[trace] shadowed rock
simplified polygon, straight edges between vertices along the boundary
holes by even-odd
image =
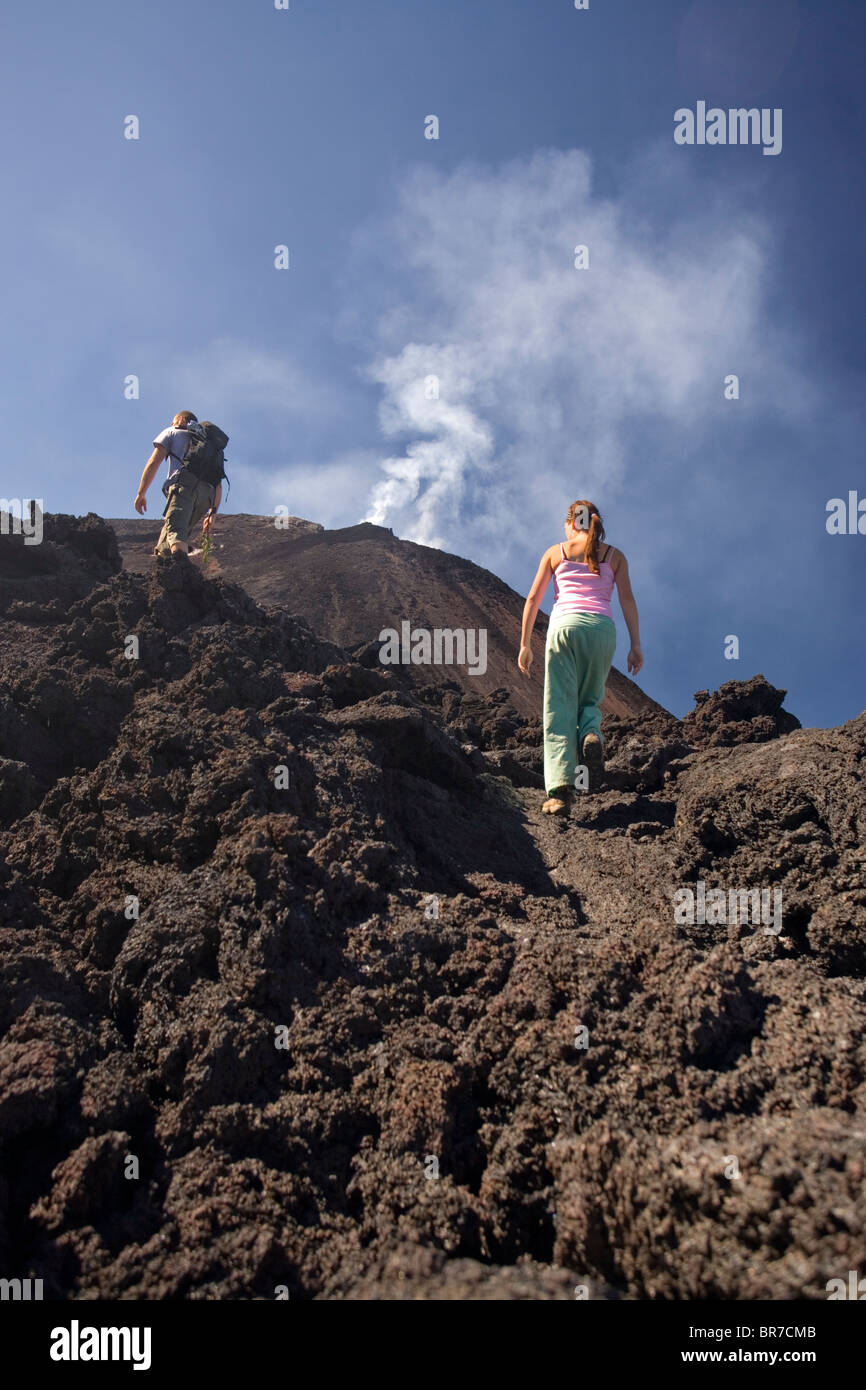
[[[503,684],[482,695],[456,681],[420,686],[399,670],[366,666],[280,607],[262,607],[233,582],[206,579],[189,564],[162,562],[95,580],[54,619],[44,573],[32,577],[43,617],[4,621],[0,703],[0,1239],[5,1269],[45,1279],[46,1298],[273,1298],[281,1285],[295,1298],[565,1299],[583,1284],[592,1298],[825,1298],[827,1280],[866,1266],[862,1145],[866,1099],[863,715],[836,730],[800,730],[763,677],[726,685],[681,722],[660,709],[606,716],[607,783],[561,824],[539,814],[540,723],[520,712]],[[676,920],[673,894],[700,881],[710,890],[781,889],[782,930],[768,933],[762,920]],[[59,594],[79,561],[65,551],[52,574]]]

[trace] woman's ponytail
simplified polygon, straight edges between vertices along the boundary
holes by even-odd
[[[599,543],[605,539],[605,532],[601,516],[594,504],[584,499],[573,503],[569,510],[566,520],[578,530],[587,530],[587,539],[584,556],[584,560],[591,572],[599,574],[598,553]]]
[[[585,553],[585,561],[593,574],[599,574],[598,554],[599,542],[604,536],[604,530],[599,512],[595,511],[591,516]]]

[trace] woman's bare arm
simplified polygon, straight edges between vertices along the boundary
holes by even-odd
[[[552,574],[551,553],[554,548],[550,547],[544,554],[541,560],[533,583],[526,600],[523,613],[520,651],[518,658],[518,665],[522,673],[529,677],[533,656],[531,650],[531,636],[542,600],[547,589]]]
[[[627,559],[621,551],[618,554],[618,562],[615,568],[615,580],[621,608],[628,630],[631,644],[627,662],[629,674],[636,675],[644,664],[640,641],[638,610],[631,586]]]

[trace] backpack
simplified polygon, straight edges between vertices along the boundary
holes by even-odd
[[[200,421],[198,430],[193,427],[190,431],[190,440],[184,457],[182,466],[202,481],[216,487],[226,475],[224,469],[224,456],[223,451],[230,438],[216,425],[208,421]]]

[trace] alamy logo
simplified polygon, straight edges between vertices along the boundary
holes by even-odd
[[[833,535],[866,535],[866,497],[860,499],[856,490],[849,490],[847,504],[844,498],[833,498],[828,500],[826,507],[828,514],[825,525],[827,533]]]
[[[54,1327],[51,1334],[50,1358],[57,1361],[132,1361],[134,1371],[149,1369],[151,1364],[151,1341],[152,1333],[150,1327],[100,1327],[86,1326],[82,1328],[77,1320],[72,1320],[70,1327]]]
[[[41,543],[43,536],[43,522],[42,499],[13,499],[0,498],[0,534],[24,534],[24,545],[32,545]]]
[[[487,669],[487,629],[439,629],[412,629],[409,620],[402,620],[400,634],[392,628],[382,630],[379,635],[380,648],[379,659],[383,664],[446,665],[468,666],[468,675],[484,675]]]
[[[763,923],[765,934],[779,935],[782,924],[782,888],[772,889],[772,912],[771,910],[771,889],[731,889],[726,892],[719,888],[707,890],[704,880],[697,880],[694,891],[689,887],[678,888],[673,894],[675,923],[693,925],[743,924],[751,922],[754,926]]]
[[[27,1301],[43,1299],[43,1279],[13,1279],[1,1278],[0,1283],[0,1301]]]
[[[782,149],[782,108],[733,108],[727,109],[712,107],[708,110],[705,100],[698,100],[695,113],[689,108],[679,108],[674,114],[674,142],[681,145],[763,144],[763,155],[778,155]]]
[[[862,1301],[866,1300],[866,1278],[859,1278],[859,1271],[848,1270],[847,1287],[845,1280],[840,1277],[830,1279],[825,1286],[827,1291],[828,1301],[841,1300],[849,1300]]]

